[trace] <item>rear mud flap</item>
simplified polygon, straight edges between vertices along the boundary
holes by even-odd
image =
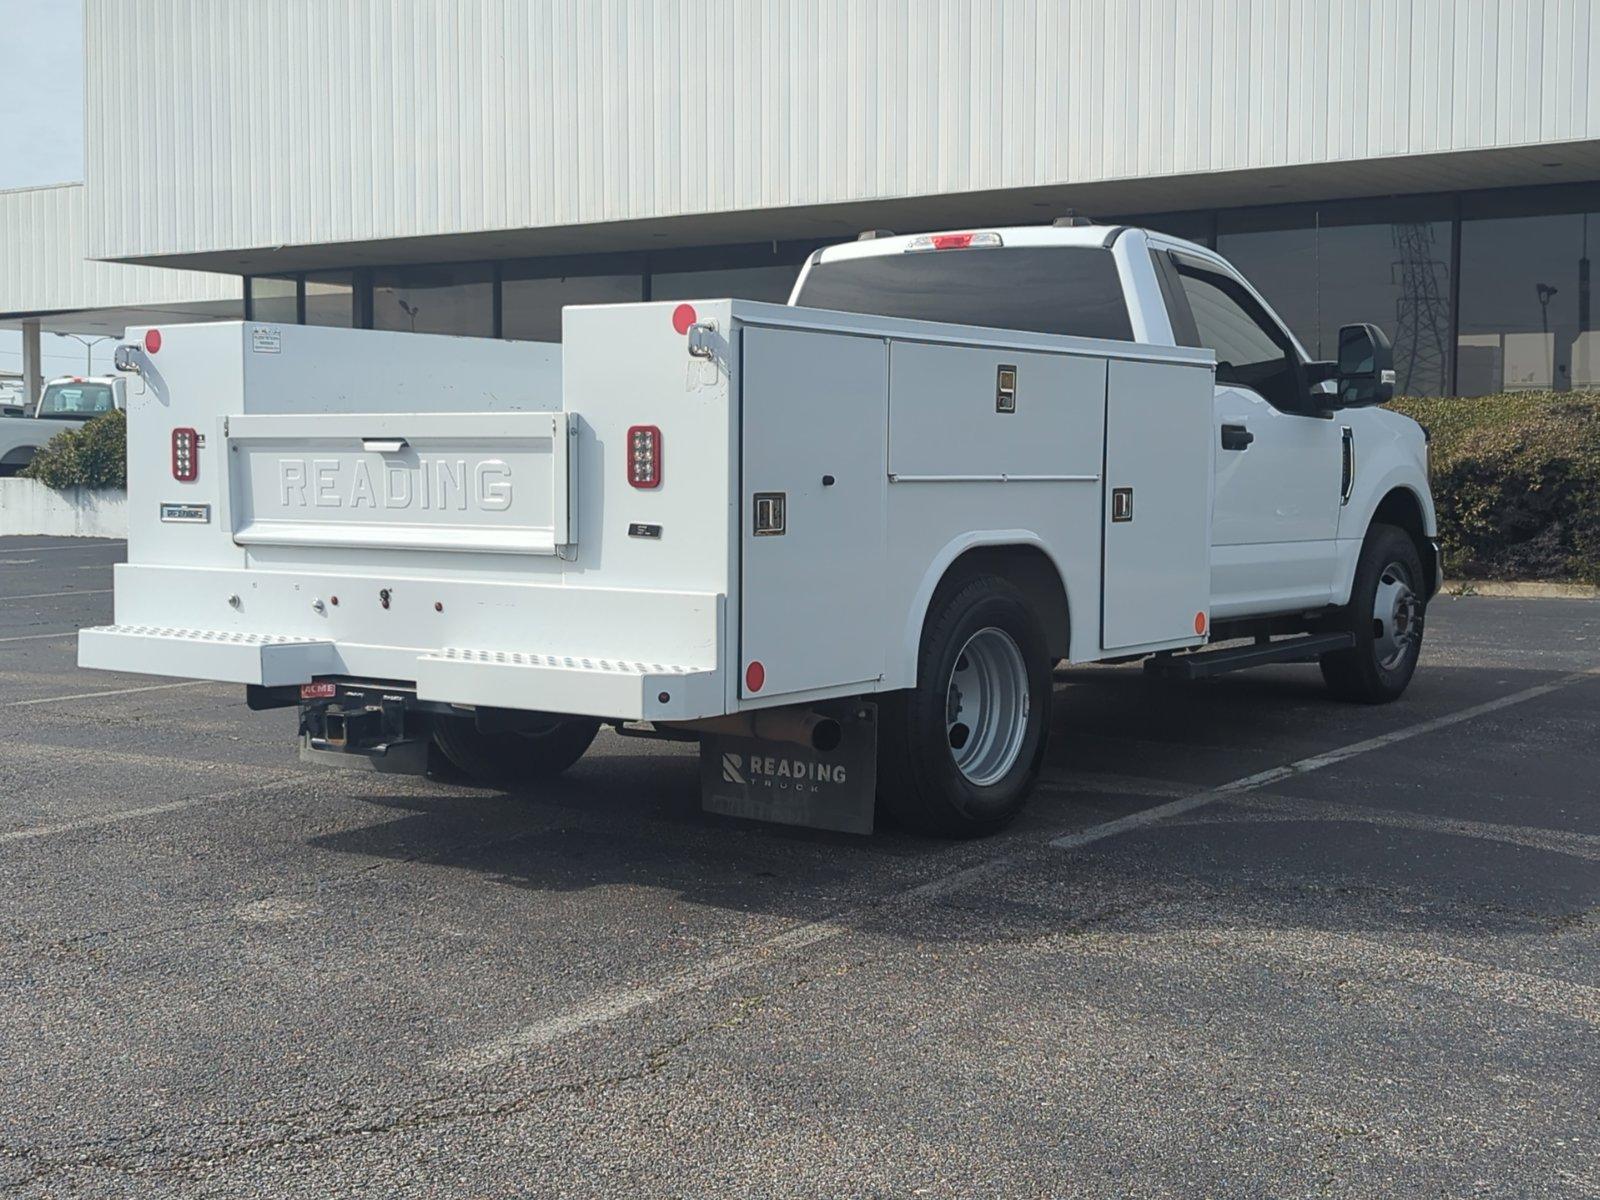
[[[873,832],[876,774],[876,705],[851,701],[816,706],[839,719],[843,736],[837,748],[826,752],[795,743],[716,734],[702,736],[700,753],[702,807],[707,812],[797,826],[861,834]]]

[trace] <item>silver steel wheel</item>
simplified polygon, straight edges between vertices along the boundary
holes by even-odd
[[[971,635],[957,656],[947,689],[946,725],[950,748],[957,767],[968,781],[977,786],[989,786],[1004,777],[1018,759],[1027,730],[1030,706],[1028,674],[1021,650],[1011,635],[996,627],[987,627]]]
[[[1374,652],[1379,665],[1386,671],[1392,670],[1401,663],[1419,639],[1421,630],[1421,608],[1407,568],[1397,560],[1388,564],[1380,574],[1374,598],[1373,616]]]

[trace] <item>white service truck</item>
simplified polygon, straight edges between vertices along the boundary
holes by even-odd
[[[126,379],[122,376],[101,377],[61,377],[48,382],[36,402],[0,407],[0,477],[15,475],[31,462],[38,449],[63,430],[80,428],[96,416],[125,407]]]
[[[865,832],[877,806],[918,829],[965,835],[995,830],[1025,803],[1045,752],[1055,662],[1130,661],[1187,677],[1266,662],[1316,661],[1337,696],[1371,703],[1399,697],[1418,663],[1425,605],[1441,584],[1423,429],[1380,406],[1393,391],[1388,344],[1371,325],[1343,329],[1337,361],[1312,362],[1257,292],[1215,252],[1152,232],[1069,221],[1055,226],[862,239],[813,254],[785,306],[729,299],[566,308],[561,346],[238,322],[140,330],[116,357],[130,375],[129,560],[115,572],[115,625],[81,632],[82,666],[245,683],[252,707],[299,706],[302,755],[393,770],[425,770],[430,744],[462,772],[501,784],[552,775],[577,761],[603,723],[629,734],[698,740],[708,809]]]

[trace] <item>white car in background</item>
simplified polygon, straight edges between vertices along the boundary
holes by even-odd
[[[0,405],[0,477],[16,475],[30,462],[39,448],[64,429],[77,429],[94,417],[126,406],[126,380],[120,376],[61,377],[48,382],[36,403],[29,405],[19,397],[16,405],[7,401]]]

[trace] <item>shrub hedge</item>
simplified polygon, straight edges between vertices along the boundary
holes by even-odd
[[[95,488],[122,488],[126,486],[126,420],[123,411],[114,410],[89,421],[79,429],[64,430],[42,446],[21,474],[56,489],[80,486]]]
[[[1600,582],[1600,392],[1519,392],[1472,398],[1404,398],[1390,406],[1421,422],[1431,433],[1432,481],[1447,575],[1462,578]]]

